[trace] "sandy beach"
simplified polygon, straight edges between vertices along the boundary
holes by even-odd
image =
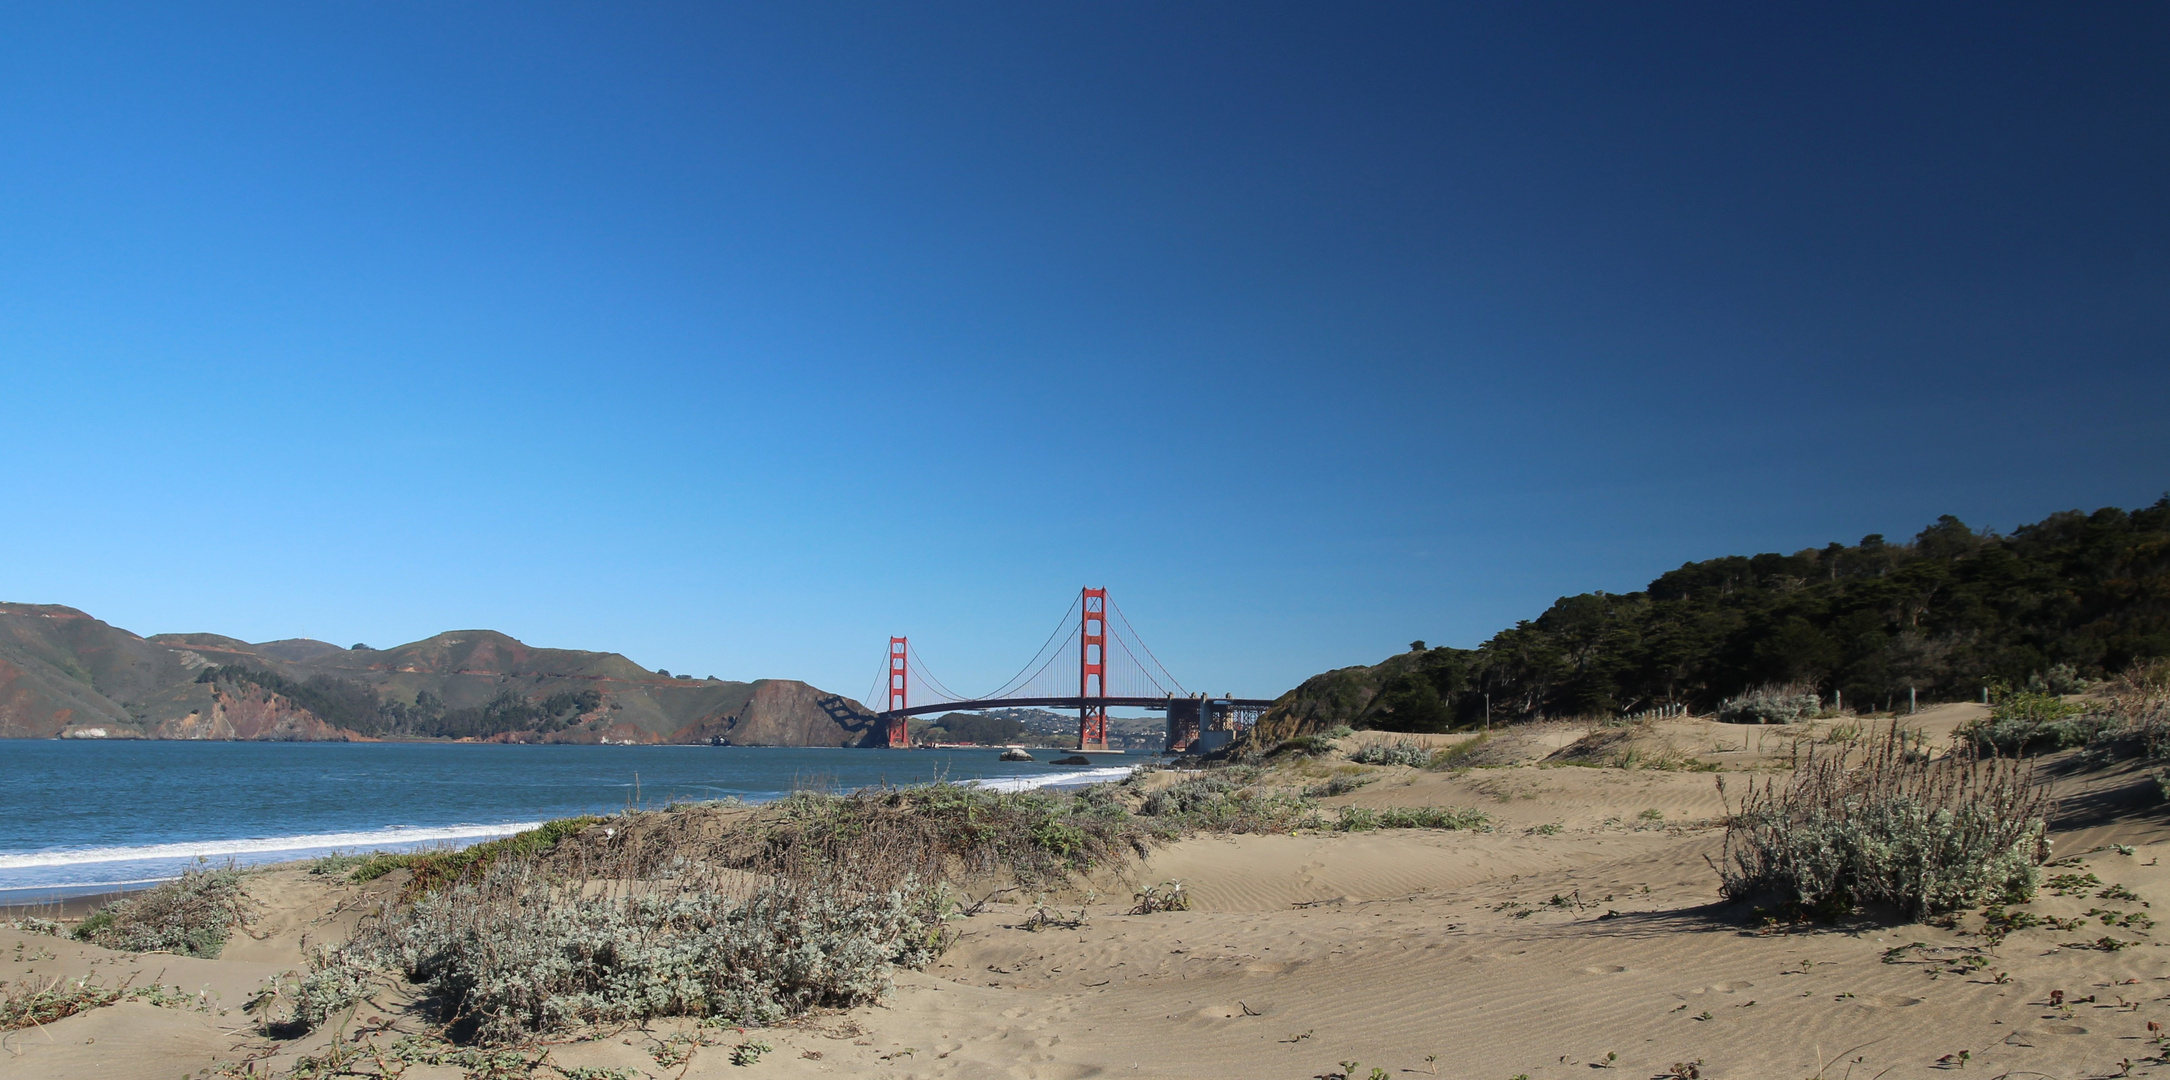
[[[2170,1021],[2170,970],[2145,926],[2103,931],[2103,908],[2138,912],[2170,892],[2170,833],[2149,778],[2136,770],[2059,774],[2064,808],[2053,835],[2059,874],[2095,876],[2081,888],[2043,891],[2024,910],[2072,922],[2026,928],[1985,949],[1975,914],[1951,924],[1765,926],[1720,900],[1716,871],[1725,810],[1716,781],[1776,775],[1799,732],[1747,729],[1682,718],[1639,729],[1644,760],[1670,753],[1725,771],[1563,764],[1589,729],[1521,730],[1494,737],[1499,764],[1444,772],[1306,761],[1295,770],[1361,772],[1377,779],[1323,805],[1471,807],[1493,815],[1489,831],[1396,830],[1189,837],[1040,899],[1011,893],[957,924],[958,942],[923,971],[898,970],[893,993],[876,1006],[816,1012],[783,1026],[745,1031],[675,1020],[535,1044],[498,1074],[469,1061],[359,1063],[354,1071],[422,1078],[497,1075],[653,1076],[1094,1077],[1530,1076],[1915,1077],[1964,1070],[1997,1077],[2147,1075],[2157,1052],[2149,1025]],[[303,966],[310,947],[340,941],[397,877],[359,885],[290,865],[246,878],[256,917],[214,960],[113,952],[62,937],[0,928],[0,980],[81,979],[172,987],[187,1000],[128,1001],[5,1034],[0,1077],[118,1079],[286,1073],[335,1044],[381,1048],[431,1029],[410,1001],[384,994],[300,1039],[268,1039],[243,1007],[265,981]],[[1190,910],[1128,915],[1135,887],[1180,880],[1194,899]],[[1918,718],[1933,739],[1979,714],[1975,706],[1947,706]],[[767,1045],[751,1064],[732,1064],[734,1047]],[[1030,929],[1035,898],[1060,918]]]

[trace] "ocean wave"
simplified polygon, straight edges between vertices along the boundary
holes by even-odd
[[[0,870],[122,862],[243,856],[291,851],[334,849],[368,849],[390,845],[407,846],[447,841],[471,841],[505,836],[541,826],[540,821],[482,825],[463,825],[436,827],[391,827],[372,830],[268,837],[191,841],[141,845],[49,850],[36,852],[0,854]]]
[[[984,790],[999,792],[1018,792],[1047,786],[1074,786],[1120,780],[1130,775],[1138,766],[1125,765],[1021,776],[977,780],[969,782]]]

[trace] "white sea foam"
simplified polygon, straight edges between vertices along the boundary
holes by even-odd
[[[281,852],[332,849],[366,850],[390,846],[409,846],[449,841],[469,841],[500,837],[538,827],[543,822],[520,822],[489,825],[462,825],[438,827],[390,827],[377,830],[91,848],[60,849],[18,854],[0,854],[0,870],[104,863],[244,856]]]
[[[978,780],[970,782],[984,790],[1000,792],[1016,792],[1050,786],[1074,786],[1120,780],[1130,775],[1137,766],[1125,765],[1031,775]]]

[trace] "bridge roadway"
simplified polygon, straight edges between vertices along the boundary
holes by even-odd
[[[1236,710],[1262,710],[1272,704],[1272,699],[1153,697],[1113,697],[1091,698],[1071,696],[1067,697],[1029,697],[947,702],[917,706],[879,713],[879,718],[905,717],[936,712],[967,711],[997,708],[1031,707],[1079,709],[1089,705],[1098,705],[1112,708],[1140,708],[1152,711],[1166,711],[1171,701],[1205,701]]]

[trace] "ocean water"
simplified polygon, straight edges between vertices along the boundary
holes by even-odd
[[[199,859],[246,864],[292,860],[337,851],[402,850],[461,845],[516,832],[551,818],[734,796],[758,803],[806,786],[840,791],[878,784],[908,785],[944,779],[1009,790],[1117,779],[1130,770],[1122,754],[1095,755],[1092,768],[1001,762],[998,750],[895,750],[655,746],[528,746],[416,743],[310,743],[0,740],[0,904],[33,902],[170,878]]]

